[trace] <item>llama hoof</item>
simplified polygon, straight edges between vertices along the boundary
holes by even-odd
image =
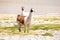
[[[19,31],[20,32],[21,32],[20,28]]]
[[[21,32],[20,30],[19,32]]]

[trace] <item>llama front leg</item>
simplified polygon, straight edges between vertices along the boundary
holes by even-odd
[[[27,24],[27,33],[29,33],[29,24]]]
[[[24,34],[26,31],[26,27],[27,25],[25,23],[24,28]]]
[[[18,29],[20,33],[21,31],[21,25],[19,21],[18,23]]]

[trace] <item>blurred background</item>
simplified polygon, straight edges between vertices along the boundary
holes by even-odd
[[[26,12],[29,12],[30,8],[33,8],[35,12],[32,14],[32,22],[31,20],[32,23],[30,24],[60,24],[60,0],[0,0],[0,26],[5,26],[3,27],[8,26],[12,26],[17,25],[16,20],[17,13],[18,14],[22,13],[21,12],[21,7],[23,6]]]

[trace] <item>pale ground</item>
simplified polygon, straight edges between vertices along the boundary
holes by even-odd
[[[36,35],[0,35],[0,40],[60,40],[60,30],[56,30],[52,31],[53,30],[48,30],[47,32],[51,33],[55,36],[44,36],[38,35],[41,34],[42,34],[46,32],[46,30],[35,30],[37,31],[33,31],[39,33]]]

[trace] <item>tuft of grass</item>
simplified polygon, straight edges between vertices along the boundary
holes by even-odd
[[[45,32],[47,33],[43,34],[41,35],[43,36],[54,36],[50,33]]]
[[[30,29],[32,30],[36,30],[39,29],[39,25],[34,25],[33,27],[32,25]]]

